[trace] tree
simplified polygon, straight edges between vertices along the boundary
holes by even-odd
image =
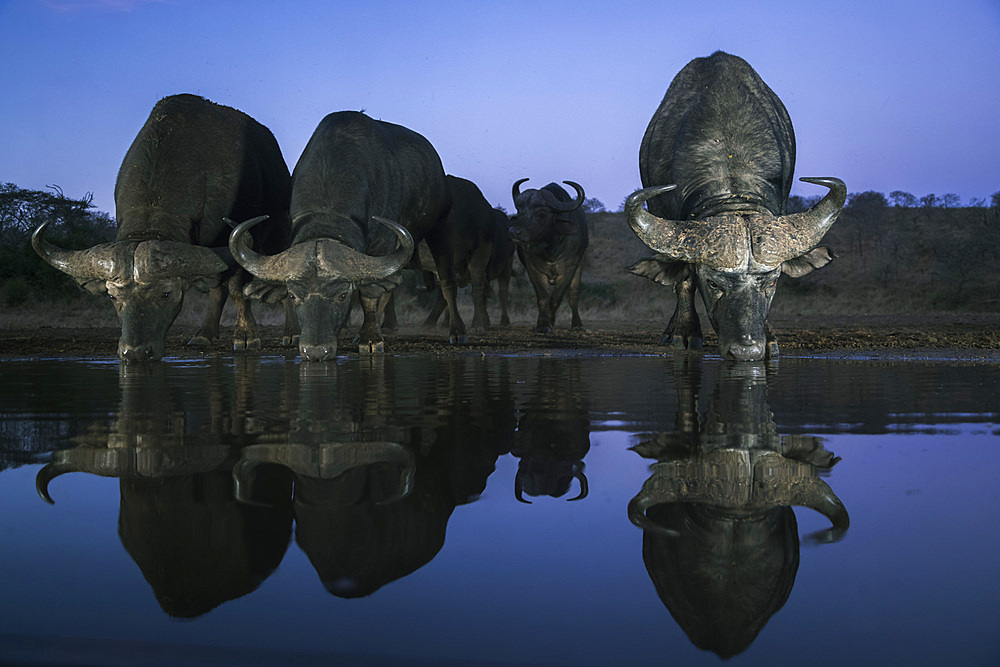
[[[932,193],[924,196],[919,199],[920,205],[925,208],[933,208],[939,206],[940,200],[941,199]]]
[[[1000,191],[992,193],[991,198],[991,207],[1000,209]]]
[[[957,194],[953,193],[946,193],[941,199],[940,207],[947,208],[958,208],[961,202],[960,198]]]
[[[887,208],[888,203],[885,197],[882,193],[875,191],[865,191],[852,195],[849,199],[847,206],[852,208],[863,209],[871,211]]]
[[[915,208],[918,204],[918,199],[912,194],[908,192],[898,190],[890,193],[889,197],[895,207],[904,207]]]
[[[602,213],[607,211],[603,203],[599,199],[591,197],[592,198],[586,198],[582,205],[583,211],[587,213]]]

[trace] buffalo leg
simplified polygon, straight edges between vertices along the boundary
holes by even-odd
[[[422,325],[425,328],[432,329],[436,326],[437,322],[441,315],[446,310],[447,304],[442,293],[438,291],[435,296],[435,301],[430,311]]]
[[[391,292],[385,301],[383,306],[381,302],[379,314],[382,324],[382,331],[396,331],[398,328],[398,321],[395,306],[395,299],[394,292]]]
[[[440,291],[446,301],[449,318],[449,341],[453,344],[465,344],[467,341],[465,325],[457,309],[457,291],[451,246],[446,230],[431,235],[426,240],[433,256],[437,270]]]
[[[261,349],[261,341],[258,327],[251,308],[250,301],[244,294],[243,290],[246,274],[242,271],[238,271],[228,281],[229,295],[237,309],[236,317],[233,347],[234,351],[257,350]]]
[[[510,325],[510,320],[508,311],[509,299],[509,284],[511,276],[511,269],[508,265],[497,278],[498,290],[498,294],[501,310],[500,326],[505,327]]]
[[[298,347],[301,329],[294,311],[293,303],[291,297],[284,298],[285,319],[284,328],[281,344],[284,347]]]
[[[492,244],[483,247],[490,252],[483,253],[481,248],[480,257],[473,257],[469,266],[470,280],[472,287],[474,310],[472,329],[476,331],[484,331],[490,327],[490,323],[487,308],[487,297],[489,289],[489,281],[487,270],[489,255],[492,251]]]
[[[678,348],[699,349],[702,345],[702,333],[698,316],[695,309],[694,298],[696,289],[694,277],[689,277],[676,283],[674,288],[677,300],[674,312],[662,337],[662,342],[671,347]]]
[[[579,312],[579,298],[582,278],[583,262],[581,261],[577,266],[571,279],[568,290],[568,299],[572,314],[572,319],[571,328],[575,330],[583,329],[582,321]]]
[[[187,345],[198,347],[207,346],[219,336],[219,323],[228,294],[228,287],[223,283],[210,289],[208,296],[205,314],[198,332],[188,341]]]
[[[765,353],[767,358],[776,359],[779,355],[779,348],[777,340],[770,327],[769,323],[765,323],[765,327],[766,349]]]
[[[387,298],[388,294],[381,297],[373,297],[362,295],[360,299],[364,317],[358,338],[359,354],[378,354],[384,352],[384,341],[378,323],[379,303],[382,298]]]

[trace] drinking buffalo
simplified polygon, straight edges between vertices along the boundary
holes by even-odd
[[[641,240],[659,255],[639,262],[629,270],[665,285],[674,285],[678,303],[662,339],[673,347],[700,347],[702,335],[693,300],[696,289],[701,292],[711,322],[718,334],[720,353],[728,359],[755,360],[778,354],[778,345],[766,322],[779,274],[799,277],[830,262],[835,255],[830,249],[816,246],[842,210],[847,191],[842,181],[835,178],[800,178],[830,189],[824,198],[805,213],[785,214],[795,160],[795,140],[789,115],[779,99],[743,59],[718,51],[713,56],[692,60],[675,78],[649,124],[639,150],[640,175],[644,188],[628,197],[625,208],[630,225]],[[648,199],[649,212],[641,206]]]
[[[482,330],[491,327],[486,305],[490,280],[498,280],[502,315],[501,324],[510,324],[507,309],[507,293],[512,267],[514,248],[507,232],[509,224],[505,213],[491,207],[475,184],[465,179],[447,175],[452,195],[452,207],[447,219],[452,248],[457,286],[472,285],[474,312],[472,328]],[[439,292],[436,302],[424,323],[425,326],[434,326],[447,304]],[[424,269],[429,268],[423,257],[421,263]]]
[[[31,238],[34,249],[47,263],[70,275],[88,291],[111,295],[121,326],[118,354],[125,361],[161,358],[167,330],[180,310],[186,288],[210,289],[209,305],[202,326],[188,344],[203,345],[219,336],[219,320],[228,292],[237,307],[234,350],[260,348],[258,328],[243,290],[247,275],[234,263],[225,242],[230,232],[224,217],[270,216],[268,223],[254,231],[254,244],[259,247],[287,245],[290,175],[271,131],[242,112],[184,93],[159,100],[126,154],[116,181],[115,200],[118,229],[116,241],[77,251],[62,250],[43,240],[47,222],[38,227]]]
[[[583,327],[578,310],[579,293],[584,254],[588,244],[588,231],[585,214],[581,208],[586,196],[581,186],[570,181],[563,181],[577,191],[577,200],[571,200],[566,192],[557,184],[551,183],[540,189],[531,189],[521,192],[520,185],[529,179],[520,179],[513,184],[512,194],[517,211],[517,219],[512,222],[509,232],[516,245],[519,259],[525,267],[536,293],[539,313],[535,331],[549,333],[554,325],[556,311],[567,291],[572,314],[572,329],[579,329]]]
[[[377,318],[391,291],[401,280],[397,272],[410,262],[415,242],[426,239],[433,254],[450,315],[451,343],[465,342],[465,328],[455,306],[456,289],[447,227],[442,223],[450,207],[450,195],[440,159],[427,139],[404,127],[372,119],[360,112],[332,112],[320,122],[293,171],[291,203],[292,245],[280,254],[266,257],[247,248],[239,241],[255,221],[246,221],[233,231],[229,244],[235,258],[258,279],[247,287],[247,295],[273,302],[290,294],[302,330],[298,348],[303,359],[323,360],[336,354],[338,333],[348,318],[353,291],[358,290],[365,317],[358,341],[361,353],[377,353],[385,349]]]

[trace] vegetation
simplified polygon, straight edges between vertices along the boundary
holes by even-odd
[[[917,311],[1000,312],[1000,191],[962,206],[954,194],[916,196],[899,190],[885,194],[871,191],[852,194],[840,218],[822,241],[839,254],[834,263],[795,281],[784,277],[773,307],[780,314],[895,313]],[[46,237],[66,248],[83,248],[113,239],[115,227],[110,215],[93,209],[90,196],[73,200],[54,187],[51,192],[29,191],[8,183],[0,185],[0,303],[8,313],[10,308],[41,310],[47,323],[64,311],[91,313],[102,326],[115,322],[110,304],[77,288],[73,280],[45,264],[30,248],[30,232],[44,220],[52,220]],[[661,322],[665,326],[674,304],[672,290],[630,273],[624,268],[651,253],[632,233],[622,212],[608,212],[598,199],[586,200],[591,238],[583,279],[581,302],[583,321],[622,321]],[[420,323],[430,308],[434,297],[416,290],[416,280],[407,275],[396,302],[401,323]],[[516,323],[532,323],[537,313],[533,289],[517,263],[511,286],[511,315]],[[262,323],[282,322],[280,308],[254,307]],[[792,197],[790,210],[805,210],[817,200]],[[463,317],[471,317],[471,297],[459,296]],[[195,299],[194,313],[182,314],[181,322],[198,320],[201,304]],[[495,294],[490,303],[492,321],[500,320]],[[565,304],[558,313],[559,325],[569,322]]]

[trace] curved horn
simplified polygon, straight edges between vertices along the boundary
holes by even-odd
[[[39,256],[50,265],[82,282],[88,280],[101,279],[105,280],[109,279],[113,271],[113,261],[111,244],[101,244],[85,250],[76,251],[63,249],[53,245],[44,240],[44,231],[51,221],[46,221],[39,225],[33,233],[31,239],[32,247]]]
[[[587,478],[582,469],[575,469],[573,475],[580,483],[580,492],[576,497],[568,499],[568,501],[577,501],[586,498],[589,492],[589,486]]]
[[[577,196],[573,202],[561,202],[557,200],[554,204],[550,205],[556,210],[562,212],[569,212],[581,207],[585,200],[585,193],[583,187],[576,183],[571,181],[562,181],[566,184],[571,186],[576,190]]]
[[[627,198],[624,207],[629,224],[639,239],[654,251],[676,260],[692,263],[703,263],[720,269],[744,267],[747,263],[750,251],[747,241],[746,224],[741,216],[715,216],[708,220],[672,220],[660,218],[648,212],[643,206],[646,200],[673,190],[677,185],[666,185],[645,188],[635,192]]]
[[[43,466],[36,475],[35,485],[38,495],[46,502],[54,505],[54,501],[51,497],[48,491],[48,485],[55,478],[73,470],[68,466],[50,462]]]
[[[830,528],[810,534],[807,538],[812,543],[831,543],[839,541],[848,530],[850,523],[849,515],[842,502],[822,479],[817,478],[801,488],[797,488],[793,500],[794,504],[810,508],[822,514],[829,519],[832,524]]]
[[[372,216],[372,219],[388,227],[397,234],[400,246],[391,254],[379,257],[371,257],[362,253],[356,253],[360,256],[356,260],[359,270],[356,277],[361,283],[375,282],[391,275],[402,269],[410,262],[415,246],[414,240],[408,230],[403,226],[395,221],[378,216]]]
[[[647,516],[646,511],[651,507],[661,502],[654,502],[652,495],[648,494],[643,491],[629,502],[627,510],[629,519],[633,524],[645,531],[673,536],[680,535],[677,531],[663,527],[655,523]]]
[[[274,282],[283,282],[291,277],[290,256],[294,249],[293,247],[275,256],[262,255],[251,249],[252,244],[245,236],[250,228],[266,219],[268,216],[259,216],[246,221],[236,226],[231,233],[229,239],[229,247],[233,257],[241,266],[254,276],[262,280]]]
[[[845,203],[847,194],[846,186],[842,180],[832,177],[815,178],[803,177],[798,180],[827,187],[829,191],[820,201],[807,211],[781,216],[776,220],[754,219],[751,223],[751,235],[754,259],[767,266],[777,266],[783,262],[800,256],[814,248],[836,220]]]
[[[519,470],[515,476],[515,498],[520,502],[526,504],[532,504],[531,501],[525,500],[523,496],[523,486],[521,476]]]
[[[521,195],[520,186],[521,184],[531,179],[528,178],[523,178],[514,182],[512,189],[512,198],[516,204],[517,198]]]

